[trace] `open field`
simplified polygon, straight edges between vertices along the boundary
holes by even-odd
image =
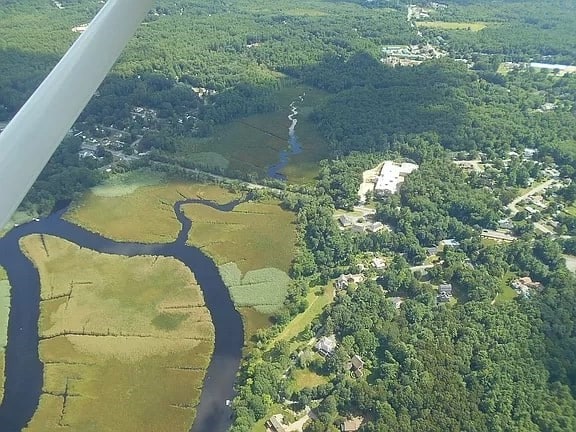
[[[316,374],[316,373],[308,369],[297,369],[294,375],[295,382],[294,380],[293,390],[299,391],[305,388],[310,388],[325,384],[329,382],[329,377]]]
[[[213,348],[214,330],[200,290],[191,272],[176,259],[152,257],[120,257],[96,253],[56,237],[33,235],[21,240],[22,247],[38,268],[41,280],[40,355],[45,366],[43,395],[37,412],[26,430],[43,432],[63,429],[89,431],[187,431],[192,424],[205,373]]]
[[[307,114],[325,97],[324,93],[307,86],[290,84],[280,90],[275,98],[280,109],[271,113],[252,115],[223,126],[218,127],[212,137],[204,139],[186,139],[179,143],[177,157],[192,160],[200,163],[211,153],[211,159],[223,158],[227,162],[219,161],[216,165],[246,172],[254,172],[265,176],[268,167],[278,162],[280,151],[288,148],[288,136],[290,103],[305,93],[304,102],[298,102],[299,112],[296,133],[303,150],[301,154],[292,157],[284,173],[289,181],[300,183],[313,179],[318,174],[318,162],[328,156],[328,145],[316,129],[312,122],[307,119]]]
[[[495,304],[501,304],[512,300],[518,296],[516,292],[511,286],[511,281],[517,276],[513,273],[509,272],[501,278],[499,284],[500,291],[497,296],[495,300]]]
[[[422,21],[417,23],[417,27],[434,28],[448,30],[466,30],[476,32],[482,30],[488,26],[488,24],[483,22],[454,22],[432,21]]]
[[[287,294],[288,287],[291,281],[288,275],[281,270],[274,268],[267,268],[249,271],[243,276],[236,263],[228,263],[219,267],[220,273],[224,282],[229,289],[233,300],[236,305],[242,307],[253,307],[256,311],[266,314],[271,314],[277,310],[282,306]]]
[[[242,273],[263,268],[275,268],[287,272],[293,257],[293,251],[296,240],[296,234],[294,225],[295,215],[280,208],[276,201],[262,202],[255,202],[242,203],[231,212],[223,212],[198,204],[190,204],[183,207],[185,214],[194,222],[189,236],[189,243],[199,247],[213,258],[218,265],[235,262]]]
[[[165,180],[164,175],[161,173],[145,169],[131,171],[125,173],[113,175],[101,185],[92,188],[92,191],[95,195],[105,197],[115,197],[129,195],[141,187],[157,185],[163,183]]]
[[[190,198],[203,198],[222,203],[228,202],[239,197],[215,185],[206,185],[190,183],[167,183],[153,186],[144,186],[137,188],[134,192],[124,196],[104,196],[89,192],[71,211],[66,214],[66,219],[109,238],[120,241],[152,243],[167,243],[175,240],[180,229],[180,225],[173,211],[173,206],[176,201],[182,200],[184,196]]]
[[[309,306],[305,311],[297,315],[274,340],[274,342],[285,341],[291,341],[299,334],[304,331],[309,324],[318,316],[321,314],[325,307],[333,301],[334,297],[334,287],[331,281],[329,284],[324,287],[318,287],[310,292],[307,297]]]
[[[0,402],[3,397],[5,374],[4,376],[5,360],[5,349],[7,341],[8,320],[10,308],[10,287],[5,270],[0,266]]]

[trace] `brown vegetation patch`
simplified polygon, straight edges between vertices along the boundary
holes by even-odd
[[[203,382],[203,378],[213,350],[214,330],[200,290],[193,275],[183,263],[171,258],[147,257],[130,258],[97,253],[64,240],[49,236],[32,235],[21,240],[22,247],[39,269],[41,282],[40,357],[44,364],[44,386],[39,408],[26,431],[46,432],[63,430],[127,432],[132,431],[188,431],[193,421]]]

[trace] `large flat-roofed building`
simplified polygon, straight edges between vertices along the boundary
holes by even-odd
[[[405,176],[418,169],[418,165],[410,163],[398,163],[391,161],[385,161],[382,167],[374,188],[375,193],[390,193],[392,194],[397,192],[401,183],[404,181]]]

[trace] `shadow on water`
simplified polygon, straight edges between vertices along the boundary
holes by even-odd
[[[38,347],[39,341],[38,328],[40,297],[40,281],[38,271],[20,249],[18,240],[30,234],[43,234],[56,236],[97,252],[126,256],[152,255],[176,258],[184,263],[194,274],[201,288],[215,328],[215,341],[214,352],[207,371],[194,423],[190,432],[218,432],[227,430],[231,424],[231,410],[226,405],[226,400],[232,400],[235,395],[233,387],[240,361],[244,335],[242,319],[236,309],[213,261],[196,248],[185,244],[193,222],[185,216],[181,206],[194,203],[206,205],[221,211],[232,211],[242,200],[237,200],[221,205],[214,202],[197,199],[185,199],[174,204],[174,211],[182,226],[176,242],[166,244],[146,244],[117,242],[88,231],[62,219],[63,209],[46,218],[17,227],[0,240],[0,265],[6,269],[12,288],[11,306],[8,329],[8,341],[6,349],[6,376],[4,400],[0,406],[0,432],[20,432],[31,419],[38,406],[43,384],[43,365],[39,358]]]

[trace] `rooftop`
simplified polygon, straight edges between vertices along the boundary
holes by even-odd
[[[342,423],[341,427],[341,431],[344,432],[353,432],[358,431],[361,426],[363,422],[363,417],[353,417],[355,418],[347,419]]]
[[[324,336],[320,338],[320,339],[315,346],[317,350],[322,352],[326,354],[331,354],[337,346],[337,342],[334,334],[330,336]]]
[[[410,163],[398,163],[391,161],[385,161],[377,178],[375,189],[376,192],[387,192],[394,193],[398,191],[400,184],[404,181],[404,177],[409,174],[418,169],[418,165]]]

